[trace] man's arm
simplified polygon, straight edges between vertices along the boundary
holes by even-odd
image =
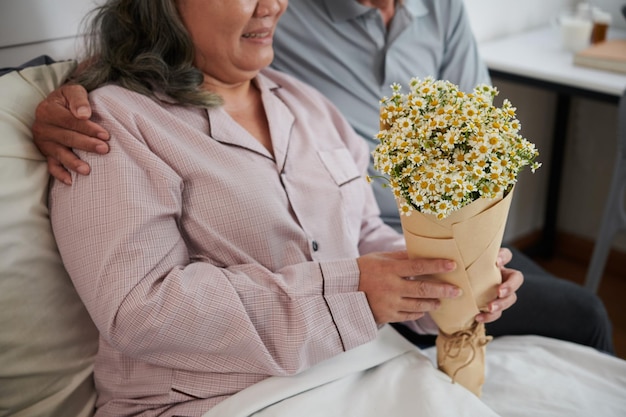
[[[91,111],[87,92],[82,86],[74,84],[65,84],[53,92],[39,104],[36,110],[35,121],[32,127],[34,142],[37,147],[48,160],[48,170],[55,178],[69,185],[71,184],[71,177],[68,170],[74,171],[80,174],[87,175],[90,171],[89,165],[80,159],[72,152],[71,148],[102,154],[106,154],[109,149],[107,142],[109,138],[108,132],[99,125],[90,121]]]
[[[465,92],[471,92],[478,84],[491,84],[489,73],[486,65],[480,56],[477,43],[473,33],[468,15],[463,1],[451,1],[445,29],[444,56],[436,78],[449,80],[455,83]]]

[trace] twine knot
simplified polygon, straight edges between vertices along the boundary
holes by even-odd
[[[471,364],[476,357],[477,351],[487,345],[493,338],[492,336],[486,336],[481,330],[485,328],[482,326],[480,331],[476,321],[470,328],[461,330],[450,334],[440,331],[440,336],[444,337],[443,350],[442,355],[439,361],[439,366],[442,366],[443,361],[447,358],[454,360],[462,359],[461,356],[466,350],[468,354],[464,362],[456,368],[451,376],[453,384],[455,381],[457,373]]]

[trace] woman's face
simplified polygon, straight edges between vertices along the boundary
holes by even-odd
[[[255,77],[259,70],[269,65],[273,59],[273,35],[278,20],[287,7],[288,0],[178,0],[178,10],[183,23],[189,32],[196,49],[195,65],[204,72],[209,82],[216,82],[226,84],[236,84],[247,81]]]

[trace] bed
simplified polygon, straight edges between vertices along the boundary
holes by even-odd
[[[473,416],[490,417],[563,416],[616,417],[626,415],[626,365],[625,361],[597,352],[590,348],[537,336],[508,336],[495,339],[487,348],[486,382],[480,399],[458,384],[452,384],[449,377],[436,369],[434,347],[421,351],[409,343],[388,325],[381,329],[377,340],[320,364],[294,377],[284,378],[270,378],[231,397],[206,413],[204,417],[230,416],[280,417],[295,416],[301,417],[342,416],[375,417],[385,416],[402,417],[427,416],[448,417]]]

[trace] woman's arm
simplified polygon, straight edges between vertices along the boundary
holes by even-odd
[[[175,170],[153,153],[121,102],[104,107],[95,102],[94,119],[112,133],[111,151],[105,156],[79,153],[93,168],[89,177],[75,176],[72,188],[56,183],[51,192],[51,213],[54,230],[65,265],[92,317],[106,342],[125,354],[156,365],[200,371],[227,372],[249,372],[276,375],[295,373],[327,358],[372,339],[377,329],[365,295],[357,291],[359,276],[356,260],[341,260],[329,262],[304,262],[273,271],[255,263],[218,266],[191,256],[180,226],[184,210],[182,196],[185,184]],[[128,117],[123,125],[117,118]]]

